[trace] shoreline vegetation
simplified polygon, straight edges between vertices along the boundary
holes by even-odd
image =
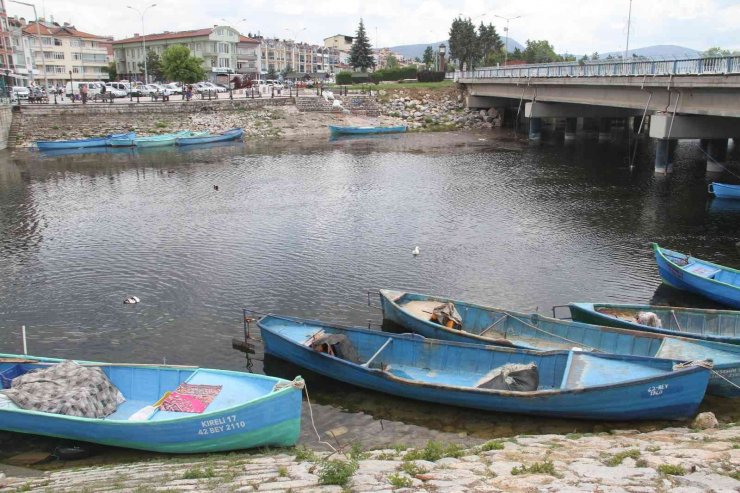
[[[479,446],[467,448],[457,445],[431,441],[421,448],[409,449],[402,444],[380,450],[365,451],[359,444],[348,445],[338,452],[318,452],[305,447],[195,456],[175,456],[125,464],[82,466],[38,473],[36,477],[0,476],[0,492],[128,491],[137,493],[195,491],[300,491],[323,492],[359,491],[400,491],[404,492],[441,491],[540,492],[575,491],[663,492],[679,488],[685,493],[737,491],[740,486],[740,426],[735,423],[717,425],[712,413],[703,413],[688,427],[671,427],[649,432],[628,429],[597,433],[522,435],[488,441]]]

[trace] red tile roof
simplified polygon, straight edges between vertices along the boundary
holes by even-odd
[[[204,29],[174,32],[169,32],[154,34],[146,34],[146,41],[150,41],[187,38],[194,37],[209,36],[212,32],[214,28],[208,28]],[[120,44],[138,42],[142,42],[143,37],[141,36],[132,37],[114,41],[113,44]]]
[[[29,22],[23,29],[23,33],[26,34],[36,36],[40,30],[41,36],[73,37],[88,39],[102,39],[105,37],[80,31],[73,26],[52,26],[50,27],[44,23],[39,23],[39,29],[35,22]]]
[[[260,42],[259,40],[240,35],[240,37],[239,42],[246,43],[254,43],[259,44]]]

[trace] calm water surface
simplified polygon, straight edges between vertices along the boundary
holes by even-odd
[[[27,325],[31,354],[125,362],[162,362],[259,371],[293,377],[299,370],[258,354],[249,362],[231,347],[231,338],[241,336],[241,307],[364,326],[381,322],[380,312],[367,305],[367,290],[380,287],[403,288],[512,308],[548,312],[551,306],[571,301],[658,302],[708,306],[704,301],[662,287],[648,246],[651,241],[726,265],[740,266],[740,207],[708,198],[704,170],[695,141],[681,144],[672,177],[654,176],[650,143],[642,142],[636,169],[626,167],[626,143],[618,139],[604,145],[585,139],[568,146],[555,139],[533,146],[503,138],[438,134],[309,144],[231,145],[200,149],[51,156],[23,153],[0,155],[0,352],[21,352],[20,325]],[[360,440],[370,446],[437,438],[477,440],[514,432],[593,429],[595,425],[581,422],[495,415],[405,401],[312,377],[309,381],[320,431],[334,430],[341,440]],[[0,449],[14,448],[22,436],[5,434]],[[129,294],[142,298],[139,305],[122,305]],[[304,441],[315,440],[305,419]],[[414,259],[410,251],[418,244],[422,254]],[[704,405],[725,407],[721,399]],[[727,172],[724,181],[740,182]]]

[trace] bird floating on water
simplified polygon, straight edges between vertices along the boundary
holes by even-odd
[[[220,190],[219,189],[219,186],[217,185],[213,185],[213,189],[216,191]]]
[[[414,246],[416,247],[412,250],[412,255],[414,256],[418,256],[420,253],[419,247],[418,246]]]
[[[123,301],[123,304],[135,304],[140,302],[140,299],[136,296],[130,296]]]

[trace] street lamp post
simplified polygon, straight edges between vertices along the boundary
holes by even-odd
[[[154,3],[146,7],[142,10],[131,6],[126,7],[139,13],[141,19],[142,29],[142,43],[143,47],[144,67],[144,83],[148,84],[147,54],[146,50],[145,37],[144,16],[146,12],[149,8],[155,7],[158,4]]]
[[[33,4],[16,0],[8,0],[14,3],[32,7],[33,9],[37,31],[37,38],[41,54],[42,64],[44,75],[44,90],[48,92],[48,81],[45,63],[45,57],[43,49],[41,37],[41,33],[39,21],[36,11],[35,5]]]
[[[508,18],[503,16],[494,14],[494,17],[497,17],[506,20],[506,25],[505,30],[506,34],[505,41],[505,57],[504,66],[506,66],[508,61],[508,48],[509,26],[509,22],[522,17],[521,15],[513,17]]]
[[[444,72],[445,70],[445,63],[446,47],[444,43],[441,43],[438,48],[439,58],[439,71]]]

